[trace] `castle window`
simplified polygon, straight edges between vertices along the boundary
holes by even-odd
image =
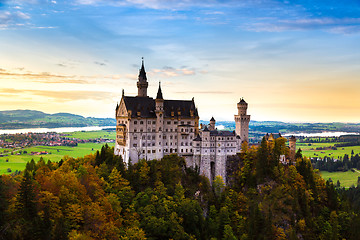
[[[171,124],[171,122],[169,121],[167,121],[167,124]]]
[[[152,139],[151,138],[150,134],[148,137],[148,140]]]
[[[143,132],[143,129],[140,129],[140,132]]]
[[[137,121],[134,121],[134,124],[137,124]]]
[[[182,126],[184,123],[184,121],[181,121]]]
[[[142,146],[145,147],[146,145],[145,141],[144,143],[143,141]]]
[[[155,124],[155,121],[153,121],[152,124]]]
[[[155,142],[154,143],[153,141],[152,146],[155,146]]]
[[[148,121],[148,124],[151,124],[151,121]]]
[[[152,129],[152,132],[155,132],[155,129]]]
[[[152,153],[155,153],[155,150],[152,150]]]
[[[177,152],[177,149],[174,149],[175,152]]]
[[[186,149],[186,152],[188,152],[188,149]]]
[[[140,121],[140,124],[143,124],[143,121]]]
[[[161,149],[159,149],[159,152],[161,152]]]
[[[161,142],[159,142],[159,145],[161,145]]]
[[[137,129],[135,127],[134,132],[137,132]]]
[[[177,129],[175,129],[175,132],[177,132]]]
[[[148,143],[149,148],[151,145],[151,143]]]
[[[152,138],[152,140],[155,140],[155,135],[153,135]]]
[[[174,131],[172,130],[174,129],[170,129],[170,132]]]
[[[163,139],[166,139],[166,136],[164,134]]]
[[[173,136],[170,136],[171,141],[173,138]]]
[[[144,134],[142,137],[142,140],[146,140],[144,139],[146,138]]]
[[[175,121],[174,124],[177,124],[179,122]]]
[[[184,129],[181,129],[181,131],[182,133]]]
[[[192,123],[189,121],[186,123],[190,125]]]
[[[183,146],[183,142],[181,142],[181,146]]]
[[[151,150],[148,150],[148,153],[151,153]]]
[[[144,153],[142,154],[145,154],[145,150],[141,151]]]
[[[192,149],[190,149],[190,152],[192,152]]]
[[[135,140],[137,140],[137,136],[135,134],[133,138]]]
[[[177,139],[177,136],[175,136],[175,139]]]
[[[183,152],[183,149],[181,149],[181,152]]]
[[[133,143],[133,147],[137,147],[137,146],[136,142],[134,145]]]
[[[168,129],[166,129],[166,132],[168,132]]]

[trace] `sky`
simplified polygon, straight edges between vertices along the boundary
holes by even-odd
[[[143,56],[149,84],[148,95],[155,98],[160,80],[164,99],[192,100],[193,96],[201,119],[232,120],[237,112],[236,104],[243,97],[248,103],[248,111],[252,120],[296,122],[360,122],[360,0],[305,0],[299,1],[253,0],[30,0],[0,1],[0,110],[29,109],[43,111],[49,113],[66,112],[94,117],[114,117],[116,104],[121,98],[122,88],[129,97],[137,95],[136,81]]]

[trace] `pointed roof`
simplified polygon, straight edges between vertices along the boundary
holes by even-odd
[[[209,130],[206,125],[205,128],[202,130],[205,132],[209,132]]]
[[[138,77],[139,81],[144,80],[146,81],[147,80],[146,73],[144,66],[144,58],[142,58],[142,65],[140,70],[139,71],[139,75]]]
[[[209,120],[211,121],[215,121],[214,117],[213,117]]]
[[[241,98],[240,102],[238,103],[243,104],[247,104],[245,100],[243,99],[245,98]]]
[[[196,138],[192,140],[195,141],[202,141],[202,140],[199,134],[197,134]]]
[[[156,99],[163,99],[163,97],[161,87],[161,82],[159,82],[159,86]]]

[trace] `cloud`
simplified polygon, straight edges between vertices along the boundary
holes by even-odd
[[[302,18],[300,19],[291,20],[285,19],[276,19],[272,21],[263,21],[252,23],[247,24],[244,28],[247,30],[259,32],[273,32],[292,31],[315,30],[322,30],[335,33],[349,33],[360,32],[360,18]]]
[[[235,92],[225,91],[179,91],[174,93],[183,94],[232,94]]]
[[[161,69],[153,69],[147,73],[150,75],[159,75],[163,77],[175,77],[180,76],[195,75],[196,73],[194,69],[184,68],[174,68],[169,66],[165,66]]]
[[[101,66],[106,66],[106,63],[95,61],[94,62],[95,64]]]
[[[28,20],[31,18],[30,15],[27,14],[20,11],[11,12],[9,11],[0,11],[0,29],[5,29],[10,27],[17,26],[21,25],[21,22],[25,21],[23,20]]]
[[[8,88],[4,88],[6,89],[0,89],[1,94],[20,95],[27,94],[54,99],[61,101],[66,101],[87,100],[107,100],[117,96],[119,94],[111,93],[113,92],[97,91],[59,91],[37,90],[27,90]]]
[[[46,72],[39,73],[25,72],[26,73],[20,72],[9,72],[4,69],[0,69],[0,76],[7,77],[19,77],[22,79],[30,79],[34,82],[55,83],[61,83],[82,84],[86,84],[95,83],[86,80],[78,79],[77,80],[78,76],[57,75]],[[23,68],[17,68],[18,70],[22,71],[25,69]]]

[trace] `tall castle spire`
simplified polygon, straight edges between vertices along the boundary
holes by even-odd
[[[142,65],[140,71],[139,69],[138,83],[137,81],[138,93],[138,97],[147,97],[147,92],[148,84],[147,80],[146,73],[144,65],[144,60],[142,57]]]
[[[156,99],[163,99],[163,97],[161,87],[161,82],[159,82],[159,86]]]

